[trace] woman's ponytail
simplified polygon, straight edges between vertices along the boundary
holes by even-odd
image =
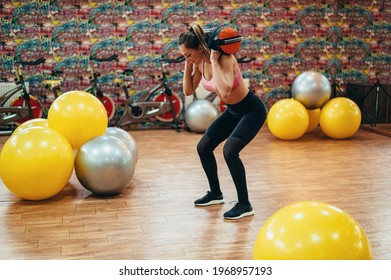
[[[189,30],[182,33],[179,38],[179,45],[180,45],[184,44],[186,48],[194,49],[198,49],[200,46],[202,50],[208,57],[210,54],[210,52],[207,46],[205,35],[204,31],[200,24],[199,24],[195,22],[190,25],[190,29]]]
[[[193,22],[190,26],[190,30],[195,34],[204,53],[209,56],[210,54],[210,52],[206,42],[205,35],[204,31],[202,27],[199,23],[195,22]]]

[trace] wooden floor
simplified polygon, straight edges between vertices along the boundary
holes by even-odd
[[[361,128],[372,132],[380,134],[386,136],[391,137],[391,123],[387,123],[389,124],[380,124],[372,125],[366,124],[361,126]]]
[[[346,211],[361,224],[369,239],[375,259],[391,260],[391,138],[361,129],[350,140],[333,140],[326,137],[318,130],[308,134],[296,141],[281,141],[274,138],[265,126],[258,135],[242,153],[241,157],[247,169],[250,198],[256,212],[255,216],[236,221],[223,220],[222,214],[231,208],[236,198],[234,187],[223,159],[221,146],[216,151],[220,177],[227,204],[196,209],[192,202],[207,191],[207,183],[194,147],[202,135],[186,132],[178,132],[171,130],[145,131],[130,131],[138,143],[139,159],[134,178],[122,195],[109,198],[97,198],[81,186],[74,174],[67,186],[56,196],[45,201],[23,201],[13,195],[0,182],[0,259],[146,259],[195,260],[218,259],[251,259],[254,244],[258,231],[269,216],[279,209],[289,204],[304,200],[315,200],[329,203]],[[2,136],[1,143],[8,139]]]

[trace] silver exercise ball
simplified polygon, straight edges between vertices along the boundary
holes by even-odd
[[[107,196],[119,194],[127,187],[134,175],[135,169],[135,162],[132,154],[129,148],[121,141],[112,136],[102,135],[92,139],[83,144],[78,151],[75,158],[75,172],[78,179],[82,186],[97,196]]]
[[[329,80],[322,74],[315,71],[306,71],[297,76],[293,83],[292,88],[292,97],[296,100],[300,102],[308,109],[317,109],[323,107],[331,97],[331,86]]]
[[[113,136],[114,137],[124,142],[128,147],[132,153],[135,161],[137,164],[138,158],[138,150],[137,143],[133,137],[126,131],[123,129],[116,127],[108,127],[106,130],[105,135]]]
[[[213,103],[208,100],[196,99],[187,107],[185,114],[185,119],[188,126],[192,131],[201,133],[206,131],[210,124],[218,117],[219,113],[218,109]]]

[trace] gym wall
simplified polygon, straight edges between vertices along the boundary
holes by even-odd
[[[252,87],[264,100],[269,107],[278,100],[287,96],[292,83],[300,72],[306,70],[317,70],[342,87],[349,83],[362,84],[372,84],[379,78],[383,84],[391,84],[391,1],[367,0],[303,0],[291,1],[283,0],[243,1],[235,0],[183,1],[119,0],[115,1],[47,0],[26,1],[0,0],[0,81],[13,81],[14,75],[12,68],[14,59],[32,60],[42,57],[46,58],[45,64],[38,67],[28,67],[25,72],[33,94],[44,96],[49,103],[51,95],[42,85],[42,80],[47,79],[51,70],[63,70],[63,91],[81,89],[88,85],[88,72],[89,55],[106,56],[117,53],[121,59],[117,62],[99,64],[105,91],[119,102],[123,102],[112,82],[117,69],[134,68],[135,81],[132,92],[137,92],[155,83],[160,57],[174,58],[179,55],[177,41],[179,34],[188,29],[188,23],[197,20],[205,27],[229,25],[237,29],[244,38],[241,50],[235,55],[257,58],[252,63],[242,65],[242,71]],[[180,93],[183,64],[168,66],[171,72],[170,83]]]

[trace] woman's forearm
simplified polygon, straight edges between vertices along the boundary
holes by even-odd
[[[193,64],[188,64],[186,60],[185,65],[185,67],[183,79],[183,91],[185,95],[190,95],[194,93],[193,71]]]

